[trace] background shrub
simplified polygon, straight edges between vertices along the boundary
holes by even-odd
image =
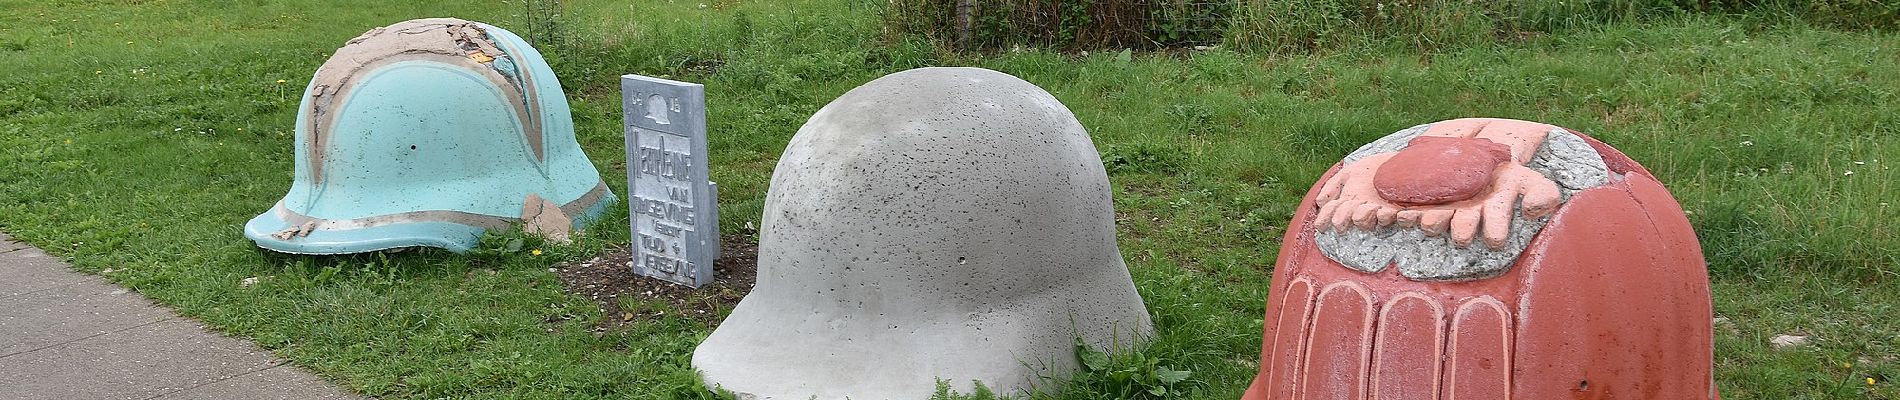
[[[1047,47],[1063,49],[1120,48],[1150,48],[1216,44],[1226,35],[1237,0],[892,0],[885,13],[885,22],[895,33],[925,36],[941,43],[965,49],[1005,49],[1017,47]]]
[[[1513,40],[1619,22],[1637,22],[1689,16],[1738,19],[1758,28],[1798,23],[1848,30],[1895,30],[1900,27],[1900,1],[1882,0],[891,0],[883,15],[887,33],[922,37],[962,50],[1007,50],[1021,47],[1069,50],[1136,48],[1146,49],[1225,44],[1254,51],[1287,52],[1373,44],[1396,44],[1428,51]]]

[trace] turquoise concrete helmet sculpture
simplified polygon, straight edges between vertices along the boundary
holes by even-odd
[[[370,31],[348,42],[323,64],[306,90],[297,117],[294,180],[288,194],[271,209],[247,222],[244,234],[261,247],[291,254],[339,254],[418,246],[437,247],[459,252],[473,248],[484,230],[520,225],[559,241],[592,220],[616,200],[576,141],[568,103],[554,74],[542,56],[520,37],[494,26],[456,19],[415,19]]]

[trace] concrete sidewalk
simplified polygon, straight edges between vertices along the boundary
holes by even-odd
[[[139,295],[96,276],[76,273],[66,264],[36,248],[15,242],[0,232],[0,399],[360,399],[348,392],[247,342],[208,331],[198,321],[181,317]]]

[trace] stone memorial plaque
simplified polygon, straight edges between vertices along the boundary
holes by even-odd
[[[631,230],[633,234],[632,268],[636,273],[698,288],[713,281],[713,265],[719,245],[717,223],[716,186],[709,180],[704,93],[703,85],[635,75],[623,75],[622,82]]]

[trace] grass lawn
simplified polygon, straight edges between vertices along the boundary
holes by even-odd
[[[1050,398],[1236,399],[1256,369],[1268,277],[1279,239],[1299,197],[1325,169],[1359,144],[1418,123],[1470,115],[1539,120],[1587,132],[1641,161],[1675,193],[1699,232],[1715,288],[1717,381],[1729,399],[1900,399],[1900,204],[1900,49],[1900,35],[1791,26],[1760,28],[1723,19],[1684,17],[1641,25],[1619,24],[1431,53],[1377,44],[1280,55],[1209,51],[1154,54],[1019,52],[978,57],[942,54],[927,44],[886,37],[874,1],[569,1],[557,33],[566,45],[544,48],[569,91],[581,140],[616,192],[625,194],[617,75],[634,72],[708,84],[713,178],[721,184],[723,233],[743,236],[758,221],[771,169],[788,139],[811,113],[848,89],[886,73],[930,65],[973,65],[1004,71],[1045,87],[1068,105],[1093,135],[1115,183],[1122,252],[1155,320],[1159,339],[1102,370],[1081,374]],[[573,246],[492,246],[464,257],[435,250],[325,258],[262,253],[241,236],[241,225],[282,196],[290,181],[293,120],[302,87],[334,48],[367,29],[414,17],[453,16],[514,28],[528,11],[518,2],[175,0],[0,0],[0,149],[0,229],[238,337],[244,337],[360,393],[387,398],[708,398],[689,365],[690,352],[710,328],[685,318],[661,319],[598,333],[593,301],[566,294],[548,266],[627,243],[624,207]],[[1149,374],[1161,367],[1192,372],[1158,397]],[[1767,342],[1778,333],[1812,335],[1809,346],[1774,351]]]

